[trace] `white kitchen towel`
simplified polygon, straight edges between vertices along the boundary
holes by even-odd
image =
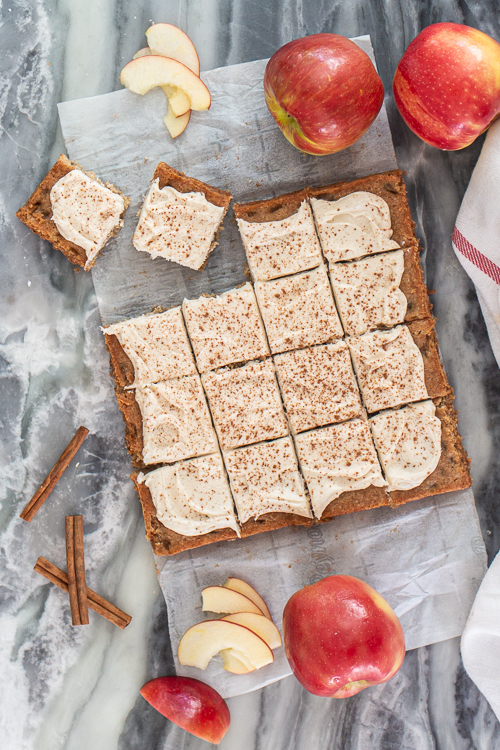
[[[487,327],[492,348],[497,361],[500,366],[500,119],[490,128],[463,200],[452,236],[453,247],[461,264],[474,283]]]
[[[463,661],[466,671],[490,704],[498,719],[500,720],[500,552],[494,560],[486,574],[477,594],[461,640],[461,651]]]

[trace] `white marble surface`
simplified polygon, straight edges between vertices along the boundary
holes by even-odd
[[[476,500],[490,559],[500,547],[500,528],[496,497],[500,476],[500,381],[473,288],[453,255],[450,239],[453,222],[482,142],[450,155],[423,145],[403,126],[392,101],[390,83],[397,60],[421,27],[440,20],[466,22],[500,39],[497,0],[436,0],[432,3],[362,0],[305,3],[300,0],[205,0],[149,2],[114,0],[13,0],[0,6],[2,63],[0,70],[1,139],[0,239],[1,487],[0,531],[2,567],[0,625],[0,744],[8,750],[118,750],[202,748],[208,745],[171,725],[137,696],[142,681],[169,671],[172,657],[165,637],[166,616],[138,506],[123,470],[129,465],[122,443],[123,425],[113,402],[106,355],[97,328],[99,318],[90,274],[76,273],[62,255],[32,235],[13,215],[62,150],[56,111],[56,102],[103,93],[117,88],[120,68],[144,42],[143,34],[151,20],[176,23],[189,33],[200,53],[202,69],[267,57],[290,38],[330,30],[351,36],[370,32],[387,96],[386,101],[400,166],[406,170],[411,206],[424,247],[428,284],[437,290],[434,300],[443,357],[457,396],[461,430],[472,464]],[[408,653],[402,669],[389,684],[368,690],[346,701],[332,701],[308,695],[293,678],[230,701],[233,725],[220,747],[233,750],[343,750],[373,748],[491,750],[500,746],[500,728],[492,712],[463,671],[456,639]],[[133,615],[132,623],[124,633],[93,615],[89,628],[72,629],[64,595],[31,571],[39,553],[64,567],[64,514],[84,512],[89,583]],[[19,512],[81,422],[92,430],[102,409],[110,409],[106,427],[91,435],[41,513],[28,525],[18,519]]]

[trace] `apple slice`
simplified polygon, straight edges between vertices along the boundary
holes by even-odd
[[[147,41],[152,54],[157,55],[162,55],[177,60],[182,63],[198,76],[200,72],[200,64],[198,55],[192,42],[188,36],[177,27],[167,23],[158,23],[150,27],[146,32]]]
[[[225,670],[235,674],[246,674],[250,672],[255,671],[255,667],[251,666],[247,666],[241,658],[237,658],[242,656],[241,652],[237,651],[231,647],[227,649],[222,649],[219,653]]]
[[[222,586],[212,586],[205,588],[202,592],[202,610],[204,611],[228,614],[243,612],[248,612],[262,615],[262,611],[247,597],[237,592]]]
[[[187,113],[191,108],[191,104],[188,96],[184,92],[177,88],[169,85],[166,85],[161,87],[169,101],[170,107],[172,111],[171,116],[179,117]],[[133,57],[133,60],[152,54],[148,46],[147,48],[140,49]]]
[[[261,611],[264,616],[271,620],[272,620],[269,610],[262,597],[258,594],[254,588],[244,581],[240,579],[232,577],[228,577],[226,581],[223,585],[225,587],[238,592],[249,598]]]
[[[279,631],[273,622],[263,615],[246,612],[240,612],[225,616],[221,619],[247,627],[264,640],[271,649],[275,649],[282,645],[281,637]]]
[[[176,60],[158,55],[145,55],[129,62],[121,72],[120,80],[122,84],[134,93],[143,95],[155,87],[172,86],[179,89],[188,96],[193,110],[207,110],[210,106],[210,94],[207,88],[200,78],[184,65]]]
[[[148,48],[150,47],[144,47],[146,48],[142,48],[135,53],[132,59],[134,60],[147,55],[151,55],[152,54],[150,49]]]
[[[207,620],[190,627],[179,641],[178,654],[179,663],[184,666],[194,666],[204,670],[212,658],[223,649],[233,648],[241,653],[242,657],[257,670],[270,663],[274,660],[273,653],[263,639],[244,626],[222,620]]]
[[[179,117],[176,117],[172,109],[171,102],[169,101],[167,112],[167,114],[164,119],[164,122],[172,138],[178,137],[186,128],[190,120],[191,110],[189,109],[187,113]]]

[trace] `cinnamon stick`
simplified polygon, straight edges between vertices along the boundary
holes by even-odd
[[[80,426],[75,435],[67,446],[58,460],[20,515],[23,520],[30,522],[41,507],[52,491],[75,455],[86,437],[89,431],[86,427]]]
[[[76,579],[75,552],[74,545],[74,516],[66,516],[65,521],[66,553],[67,567],[68,589],[70,604],[72,623],[74,627],[82,624],[80,615],[79,600]]]
[[[88,587],[86,589],[88,601],[88,606],[94,611],[109,621],[124,630],[133,618],[112,604]],[[52,582],[64,591],[68,592],[68,574],[43,557],[39,557],[34,567],[34,570]]]
[[[89,624],[86,578],[85,577],[84,550],[83,519],[83,515],[77,515],[73,517],[74,519],[74,546],[75,564],[76,584],[78,600],[80,619],[82,625]]]

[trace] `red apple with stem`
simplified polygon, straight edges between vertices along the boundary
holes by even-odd
[[[395,102],[403,118],[412,131],[428,144],[444,150],[462,149],[472,143],[500,115],[500,44],[484,33],[468,26],[452,23],[438,23],[427,27],[411,42],[399,63],[394,77],[393,86]]]
[[[154,708],[171,721],[195,736],[215,744],[219,744],[229,728],[230,720],[230,714],[227,705],[218,692],[206,684],[193,678],[178,676],[168,676],[154,679],[148,682],[141,688],[140,693]]]
[[[354,695],[369,686],[386,682],[399,670],[405,655],[405,644],[403,631],[399,620],[390,606],[381,595],[365,582],[347,575],[333,575],[295,593],[286,604],[283,616],[283,633],[286,655],[295,676],[308,691],[316,695],[338,698],[344,698]]]
[[[383,103],[384,91],[382,82],[367,54],[351,40],[337,34],[321,33],[292,41],[280,48],[271,58],[266,67],[264,78],[264,89],[267,106],[286,138],[301,151],[318,155],[334,153],[352,145],[365,133],[375,119]]]

